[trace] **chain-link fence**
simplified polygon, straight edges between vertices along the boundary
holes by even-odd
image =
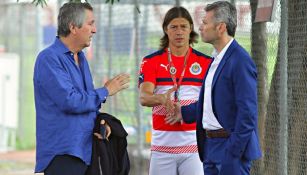
[[[3,77],[7,77],[7,81],[3,81],[1,82],[0,101],[1,106],[0,117],[0,138],[12,138],[17,141],[18,148],[25,148],[31,146],[33,147],[35,139],[35,118],[33,90],[32,81],[33,67],[36,55],[40,49],[39,37],[40,35],[40,24],[39,13],[40,9],[28,3],[15,4],[0,2],[0,26],[0,53],[2,58],[4,53],[10,53],[17,54],[19,58],[20,66],[18,65],[20,69],[17,73],[19,81],[16,83],[17,87],[11,87],[4,89],[5,85],[17,75],[13,74],[10,74],[9,70],[13,68],[4,66],[1,71],[1,80],[3,80]],[[7,145],[0,145],[0,150],[11,149],[17,145],[15,141],[5,142]],[[7,99],[12,97],[14,93],[18,93],[18,98],[12,100],[12,104],[6,100],[4,102],[3,98]],[[12,127],[7,127],[4,121],[8,121],[13,119]],[[12,117],[7,111],[18,111],[18,115]],[[18,89],[18,91],[10,91],[10,88]],[[2,61],[0,64],[4,64]]]
[[[231,1],[236,4],[238,12],[238,26],[236,36],[236,40],[252,54],[258,69],[259,127],[260,138],[264,157],[256,162],[251,174],[268,175],[275,175],[285,174],[298,175],[307,174],[306,166],[307,162],[307,128],[306,117],[307,105],[306,70],[307,40],[306,36],[307,30],[307,2],[300,0],[288,2],[283,0],[277,1],[275,21],[266,23],[252,23],[252,10],[255,4],[247,0]],[[151,121],[151,109],[140,106],[138,99],[138,89],[137,84],[139,65],[143,56],[147,55],[158,49],[160,39],[162,35],[162,23],[165,12],[176,4],[180,4],[189,10],[195,23],[194,28],[199,29],[205,5],[214,1],[188,0],[123,0],[112,5],[105,4],[100,0],[92,0],[96,19],[97,32],[90,48],[85,49],[92,70],[95,86],[99,87],[109,78],[121,72],[125,72],[131,75],[131,86],[126,90],[108,99],[106,104],[103,104],[102,110],[112,114],[120,119],[129,133],[129,151],[133,168],[131,174],[147,174],[148,167]],[[13,52],[19,54],[20,58],[19,109],[19,119],[17,133],[17,145],[22,148],[34,146],[35,130],[35,118],[32,81],[33,67],[37,52],[54,40],[56,29],[56,16],[58,7],[64,0],[59,0],[54,3],[50,2],[49,7],[43,9],[26,3],[20,4],[4,3],[0,5],[0,26],[0,51],[5,52]],[[211,56],[212,47],[200,41],[192,47]],[[11,110],[18,110],[12,106]]]

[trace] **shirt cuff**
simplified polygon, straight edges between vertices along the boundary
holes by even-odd
[[[98,88],[96,91],[99,97],[99,100],[103,103],[104,103],[109,95],[109,90],[108,92],[107,88],[103,87],[102,88]]]

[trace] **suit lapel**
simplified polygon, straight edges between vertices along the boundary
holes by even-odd
[[[235,39],[234,41],[233,39],[233,41],[227,50],[220,63],[219,64],[217,69],[214,75],[212,85],[212,89],[213,89],[217,80],[217,79],[219,76],[225,64],[229,58],[232,53],[235,47],[236,48],[238,44]]]

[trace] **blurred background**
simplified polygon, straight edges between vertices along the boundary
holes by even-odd
[[[252,56],[258,68],[259,133],[263,152],[263,158],[255,162],[252,173],[258,175],[307,175],[307,29],[307,0],[290,1],[286,0],[275,0],[273,6],[273,12],[269,22],[255,22],[257,3],[262,3],[261,7],[269,2],[264,0],[231,0],[238,10],[238,23],[236,39]],[[121,72],[128,72],[132,78],[131,86],[126,90],[108,99],[107,103],[103,105],[101,111],[107,112],[120,119],[128,132],[128,148],[132,167],[130,175],[143,175],[148,174],[148,168],[150,152],[151,126],[151,108],[141,107],[138,100],[138,90],[137,85],[139,66],[143,57],[157,50],[162,33],[162,21],[167,10],[176,5],[180,5],[188,9],[194,20],[194,28],[198,31],[204,11],[205,4],[215,1],[207,0],[125,0],[115,1],[113,5],[102,0],[88,0],[94,8],[97,28],[97,32],[90,47],[84,50],[88,58],[96,87],[100,87],[109,78]],[[49,0],[44,7],[33,5],[31,0],[22,0],[18,3],[14,0],[0,0],[0,175],[28,175],[33,174],[35,158],[35,111],[32,79],[34,63],[38,52],[52,43],[56,36],[57,24],[56,20],[59,7],[69,0]],[[192,47],[211,56],[212,47],[200,41]]]

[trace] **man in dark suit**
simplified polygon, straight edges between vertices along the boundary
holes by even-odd
[[[261,157],[261,153],[257,131],[257,77],[256,66],[249,55],[234,39],[235,32],[237,24],[237,15],[235,7],[227,1],[220,1],[207,5],[205,9],[206,13],[202,21],[203,22],[200,28],[201,37],[204,42],[212,44],[214,48],[213,57],[214,59],[206,75],[200,94],[198,102],[180,108],[179,104],[176,104],[177,110],[177,115],[174,120],[182,117],[185,123],[190,123],[197,120],[197,137],[199,153],[204,167],[204,173],[207,175],[250,175],[251,161]],[[169,113],[168,118],[173,117]],[[195,119],[190,117],[195,115]]]

